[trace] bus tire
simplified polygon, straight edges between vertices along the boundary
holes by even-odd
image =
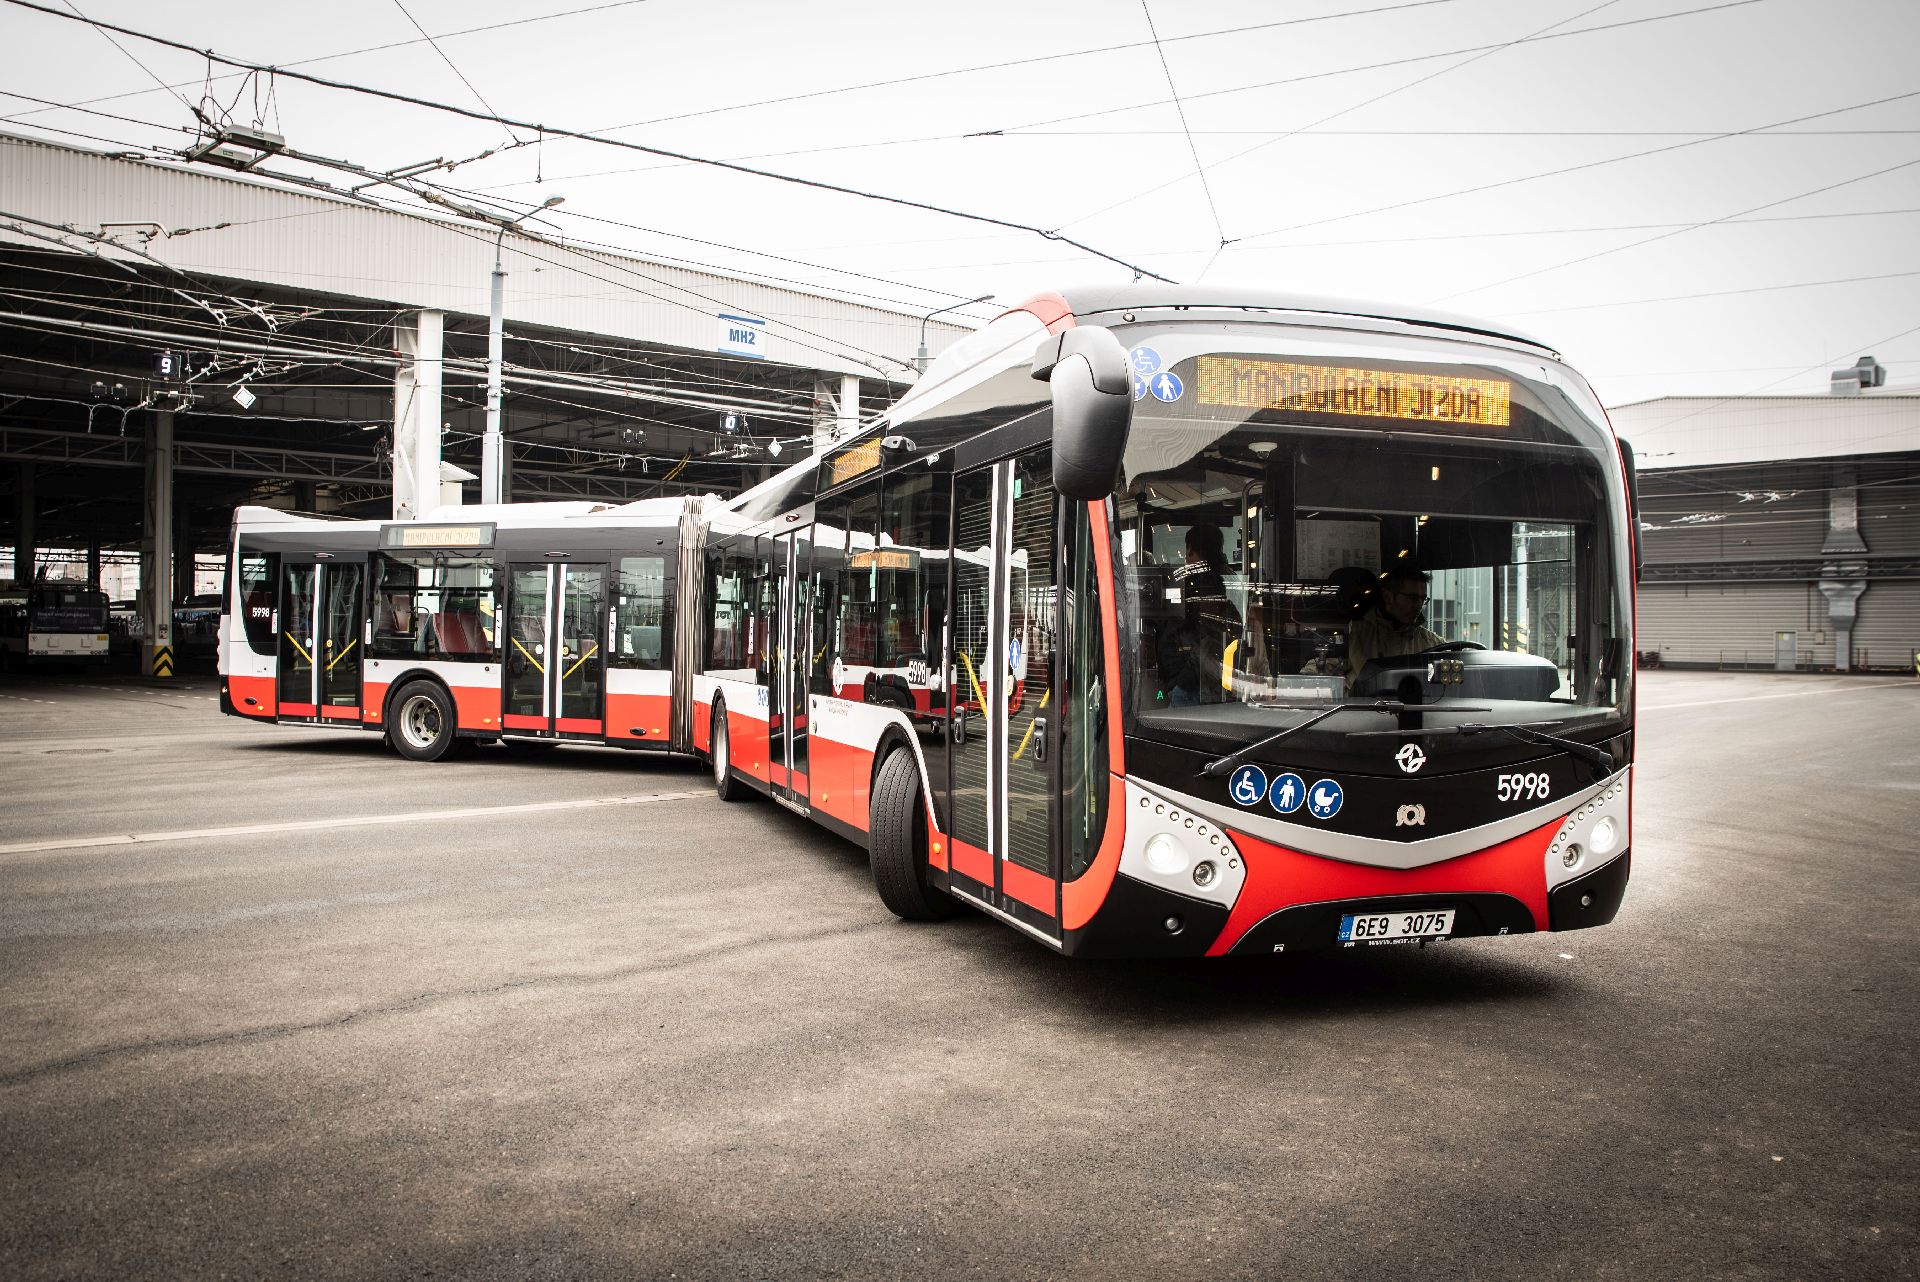
[[[732,773],[730,758],[730,735],[724,702],[717,700],[713,706],[710,742],[710,757],[716,794],[721,801],[732,802],[745,799],[749,789]]]
[[[912,752],[896,747],[884,760],[874,779],[870,805],[870,846],[872,875],[882,902],[895,916],[912,921],[938,921],[952,916],[958,906],[947,893],[930,883],[927,850],[927,822],[921,797],[920,776]]]
[[[457,713],[452,698],[437,682],[420,679],[407,683],[394,697],[388,722],[388,738],[395,750],[404,757],[418,761],[435,761],[446,757],[453,749],[456,742]]]

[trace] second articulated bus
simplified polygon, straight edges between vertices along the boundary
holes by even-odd
[[[425,520],[390,522],[328,519],[247,506],[236,513],[220,639],[221,708],[232,715],[274,722],[380,731],[406,757],[432,761],[473,742],[602,744],[626,748],[692,751],[684,702],[674,698],[675,645],[693,640],[677,631],[676,591],[694,592],[676,564],[688,530],[699,547],[701,500],[661,499],[616,506],[583,502],[447,508]]]
[[[758,790],[869,848],[880,896],[901,917],[939,918],[964,901],[1067,954],[1269,953],[1585,928],[1613,919],[1628,883],[1633,706],[1631,466],[1588,385],[1536,340],[1465,319],[1317,300],[1136,287],[1033,299],[950,349],[876,427],[788,469],[710,517],[690,667],[692,746],[708,756],[722,797]]]

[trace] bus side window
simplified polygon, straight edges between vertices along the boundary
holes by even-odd
[[[1066,828],[1065,875],[1069,881],[1087,872],[1099,848],[1107,820],[1110,746],[1106,734],[1106,669],[1095,548],[1086,503],[1068,503],[1066,546],[1067,562],[1062,578],[1066,594],[1064,651],[1067,667],[1062,700],[1062,783]]]
[[[666,560],[659,556],[620,557],[618,569],[614,641],[612,663],[615,667],[661,670],[666,668],[671,646],[671,636],[666,617],[668,607],[665,576]]]
[[[244,634],[252,652],[271,656],[277,653],[273,626],[276,556],[243,550],[238,559],[237,571],[238,589]]]

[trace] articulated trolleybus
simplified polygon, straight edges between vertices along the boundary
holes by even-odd
[[[691,751],[686,708],[674,699],[676,593],[684,524],[698,542],[700,500],[662,499],[617,506],[582,502],[445,508],[426,519],[390,522],[328,519],[247,506],[236,512],[220,636],[222,711],[261,721],[380,730],[406,758],[433,761],[474,742],[521,744],[580,742],[628,748]]]
[[[1611,921],[1628,884],[1633,626],[1632,466],[1587,384],[1537,341],[1469,320],[1322,301],[1138,288],[1034,298],[950,349],[878,424],[755,487],[708,519],[691,731],[724,799],[759,790],[869,848],[880,897],[902,918],[938,918],[968,903],[1067,954],[1262,954],[1582,928]]]

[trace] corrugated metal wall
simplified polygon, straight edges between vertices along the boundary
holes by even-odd
[[[485,317],[494,248],[493,232],[452,220],[445,223],[180,167],[116,158],[13,137],[0,137],[0,209],[84,231],[99,232],[104,224],[156,223],[169,232],[198,229],[145,242],[145,252],[185,271]],[[504,248],[506,317],[513,322],[630,339],[702,353],[714,353],[723,311],[767,320],[768,359],[787,365],[875,376],[862,354],[912,359],[922,321],[909,308],[891,309],[634,257],[522,242],[508,235]],[[928,344],[936,352],[968,330],[934,320]]]
[[[1914,650],[1920,650],[1920,580],[1883,580],[1872,583],[1860,600],[1857,620],[1853,636],[1855,666],[1910,669]]]
[[[1661,651],[1664,661],[1673,663],[1762,667],[1772,667],[1777,631],[1797,632],[1796,650],[1803,666],[1832,667],[1834,660],[1833,636],[1829,626],[1826,600],[1812,583],[1715,583],[1711,584],[1644,584],[1639,591],[1637,649]]]
[[[1868,485],[1859,488],[1860,533],[1872,554],[1920,555],[1920,485]]]

